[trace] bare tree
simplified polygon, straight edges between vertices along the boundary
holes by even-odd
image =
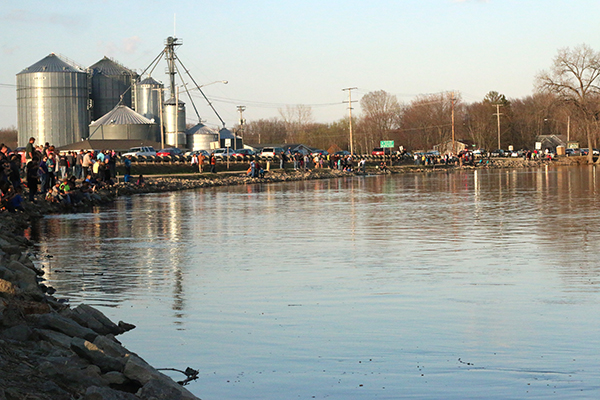
[[[452,123],[451,119],[452,111],[452,101],[450,93],[439,93],[441,94],[421,95],[415,98],[404,110],[401,129],[407,137],[407,142],[412,143],[413,149],[430,149],[435,145],[451,139],[452,135]],[[455,100],[455,120],[460,122],[462,113],[463,106],[459,95]],[[455,136],[459,138],[462,134],[460,125],[456,124],[457,131]]]
[[[284,109],[279,109],[279,113],[286,127],[286,143],[294,143],[300,141],[301,137],[305,135],[310,125],[313,121],[312,108],[306,105],[299,105],[291,106],[287,105]]]
[[[285,124],[280,120],[276,118],[269,119],[261,119],[249,122],[245,127],[244,140],[249,143],[262,144],[266,143],[275,144],[284,143],[286,132]]]
[[[598,132],[598,119],[600,112],[600,54],[587,45],[583,44],[573,49],[568,48],[560,49],[549,71],[542,72],[537,78],[537,89],[542,92],[547,92],[555,94],[559,100],[569,104],[579,113],[586,133],[589,151],[588,156],[588,162],[593,163],[592,142]]]
[[[364,141],[366,150],[375,146],[379,141],[389,139],[391,131],[399,127],[402,116],[402,108],[395,95],[391,95],[383,90],[370,92],[363,96],[360,102],[362,113],[362,117],[357,130],[357,135],[356,139],[359,144]]]

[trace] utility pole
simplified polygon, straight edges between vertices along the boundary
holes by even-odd
[[[570,114],[567,119],[567,142],[571,141],[570,140]]]
[[[497,116],[497,120],[498,138],[498,149],[501,149],[501,137],[500,139],[501,134],[500,121],[500,116],[504,114],[502,114],[500,113],[499,108],[503,105],[498,103],[499,104],[495,104],[497,109],[497,113],[494,114],[492,114]]]
[[[349,96],[349,100],[347,101],[348,105],[349,113],[349,128],[350,152],[352,156],[354,154],[353,149],[353,140],[352,119],[352,103],[358,101],[352,101],[351,96],[352,89],[356,91],[357,87],[350,87],[348,88],[342,89],[342,91],[348,91]]]
[[[452,122],[452,152],[454,155],[456,149],[455,144],[455,101],[454,92],[452,92],[451,102],[452,108],[452,112],[451,116]]]
[[[246,107],[241,105],[237,106],[237,108],[240,115],[239,124],[240,122],[240,130],[242,138],[242,143],[243,141],[243,133],[245,122],[244,118],[243,117],[243,111],[245,111]]]

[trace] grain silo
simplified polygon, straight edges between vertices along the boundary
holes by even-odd
[[[17,100],[19,144],[24,147],[31,136],[37,139],[36,144],[49,143],[59,147],[79,141],[88,136],[88,76],[87,72],[62,60],[56,54],[51,54],[17,74]]]
[[[211,143],[218,142],[218,132],[213,129],[208,127],[201,123],[199,123],[193,127],[188,130],[186,134],[187,138],[187,148],[193,151],[200,150],[211,150]]]
[[[134,109],[138,113],[160,125],[162,120],[161,115],[161,110],[162,106],[164,85],[150,77],[149,77],[135,84],[135,105]]]
[[[118,105],[99,119],[89,124],[90,140],[122,140],[159,141],[159,126],[154,122],[137,113],[130,108],[124,105]]]
[[[165,142],[167,146],[182,148],[186,146],[186,122],[185,103],[172,97],[164,103],[163,111],[164,115],[163,121],[165,129]]]
[[[118,104],[123,104],[132,108],[132,86],[137,79],[137,74],[107,57],[104,58],[88,68],[92,74],[91,80],[92,84],[91,101],[92,99],[92,120],[97,120],[113,109]]]

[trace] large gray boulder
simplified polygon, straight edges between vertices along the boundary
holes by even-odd
[[[85,400],[139,400],[139,398],[132,394],[120,391],[105,387],[94,386],[87,388],[85,395],[83,398]]]
[[[19,324],[2,331],[1,335],[6,339],[23,342],[29,340],[32,335],[32,331],[30,327],[25,324]]]
[[[92,342],[97,346],[104,351],[104,353],[112,357],[119,358],[123,358],[127,355],[132,353],[115,340],[109,338],[109,337],[100,335]]]
[[[51,329],[65,334],[72,337],[78,337],[92,342],[99,335],[91,329],[83,327],[71,319],[67,318],[56,313],[40,314],[35,319],[35,323],[41,328]]]
[[[123,333],[122,329],[114,323],[100,311],[86,304],[81,304],[73,309],[71,318],[75,319],[78,323],[91,329],[102,335],[105,335],[110,333],[115,335]]]
[[[71,349],[81,357],[88,359],[95,365],[99,367],[104,373],[112,371],[122,372],[125,365],[124,360],[108,356],[104,351],[94,344],[86,340],[76,337],[71,340]]]
[[[177,383],[167,376],[161,373],[137,356],[133,355],[128,355],[123,373],[127,378],[140,384],[143,388],[136,394],[143,399],[148,399],[155,398],[159,400],[169,400],[173,399],[190,400],[197,400],[197,398],[182,386]],[[178,394],[174,397],[157,397],[152,394],[164,393],[170,396],[174,393]],[[142,397],[143,392],[142,389],[150,383],[145,392],[148,397]]]
[[[66,349],[70,349],[71,343],[71,337],[59,332],[53,330],[45,329],[36,329],[36,331],[40,336],[43,340],[47,341],[53,345]]]

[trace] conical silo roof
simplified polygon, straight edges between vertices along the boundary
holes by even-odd
[[[94,70],[95,73],[99,73],[108,76],[132,75],[136,75],[134,72],[105,56],[105,57],[96,63],[89,67],[89,68]]]
[[[56,55],[52,53],[41,60],[30,66],[26,68],[17,75],[27,73],[50,72],[69,72],[80,73],[85,72],[80,69],[62,60]]]
[[[164,105],[177,105],[177,100],[174,98],[176,97],[172,97],[170,98],[164,102]],[[178,101],[179,105],[183,105],[185,104],[180,98]]]
[[[138,82],[138,84],[143,85],[161,85],[163,84],[157,81],[153,78],[152,77],[148,77],[142,80],[143,81]]]
[[[108,113],[103,116],[90,124],[91,126],[106,125],[126,125],[155,124],[151,120],[137,113],[130,108],[124,105],[118,105],[112,110]]]
[[[236,137],[230,130],[224,127],[219,130],[220,138],[223,139],[235,139]]]
[[[207,134],[216,135],[218,132],[214,129],[207,126],[201,123],[199,123],[193,127],[188,130],[187,130],[186,134],[190,135],[197,134]]]

